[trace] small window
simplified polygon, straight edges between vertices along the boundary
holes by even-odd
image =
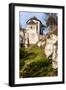
[[[32,25],[30,28],[32,29]]]

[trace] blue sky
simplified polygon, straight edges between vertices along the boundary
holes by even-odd
[[[35,18],[36,16],[38,20],[39,19],[43,24],[47,18],[47,17],[46,13],[42,13],[36,12],[38,13],[34,12],[26,12],[20,11],[19,14],[19,24],[21,28],[25,28],[26,26],[26,22],[31,18],[35,16]]]
[[[26,28],[26,24],[27,26],[26,22],[31,18],[35,16],[35,18],[36,16],[38,20],[39,19],[42,23],[43,24],[45,25],[48,17],[50,15],[48,14],[52,14],[50,13],[38,12],[32,12],[20,11],[19,14],[19,24],[20,28]],[[49,32],[50,29],[48,27],[44,29],[43,32],[45,35]],[[54,14],[55,13],[51,13],[54,15],[58,15],[56,13]]]

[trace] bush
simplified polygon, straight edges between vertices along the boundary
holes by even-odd
[[[31,45],[33,46],[30,48],[24,49],[26,48],[20,48],[20,74],[19,72],[20,76],[20,77],[24,78],[31,77],[38,77],[49,76],[56,75],[55,72],[54,70],[53,72],[52,66],[50,62],[50,60],[48,60],[44,54],[44,51],[40,48],[35,45]]]
[[[25,51],[25,48],[20,48],[20,59],[22,59],[26,57],[27,53],[27,51]]]
[[[41,73],[44,72],[43,76],[47,75],[47,73],[48,69],[47,69],[49,65],[49,63],[47,59],[45,60],[38,59],[38,60],[35,61],[35,60],[32,62],[28,64],[26,64],[23,70],[21,75],[23,76],[21,77],[25,77],[23,78],[28,77],[41,76],[42,76]],[[42,70],[42,71],[41,72],[41,70]]]
[[[25,64],[25,61],[21,59],[20,62],[20,71],[22,69]]]

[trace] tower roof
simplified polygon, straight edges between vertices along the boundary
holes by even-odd
[[[38,18],[37,20],[37,16],[36,18],[35,16],[31,18],[25,23],[29,23],[30,20],[32,23],[36,23],[32,21],[34,20],[39,21],[41,24],[41,22]]]

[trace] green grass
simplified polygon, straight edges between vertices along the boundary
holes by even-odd
[[[26,78],[29,77],[36,77],[49,76],[53,76],[56,75],[52,72],[54,72],[51,65],[49,61],[46,57],[44,53],[44,50],[36,45],[32,45],[28,48],[21,47],[20,50],[20,77]]]

